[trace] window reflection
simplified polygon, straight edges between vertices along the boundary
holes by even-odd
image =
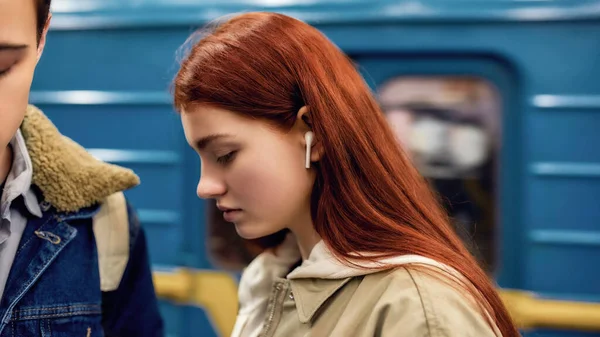
[[[430,182],[439,194],[443,203],[450,215],[455,228],[485,268],[490,272],[494,270],[495,254],[495,232],[498,224],[496,194],[499,130],[500,104],[494,88],[486,82],[476,78],[464,77],[398,77],[384,83],[379,90],[379,99],[387,118],[398,140],[409,154],[419,170]]]

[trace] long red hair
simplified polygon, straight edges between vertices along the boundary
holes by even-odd
[[[314,27],[290,17],[274,13],[246,13],[229,19],[205,34],[191,47],[174,81],[174,105],[180,111],[193,104],[209,104],[273,123],[283,130],[289,130],[295,122],[298,110],[306,104],[311,114],[311,126],[316,138],[324,148],[324,156],[315,166],[318,173],[312,196],[312,216],[315,229],[338,258],[346,262],[357,258],[353,252],[368,252],[370,256],[359,256],[359,260],[373,260],[407,254],[425,256],[452,267],[470,281],[471,285],[465,287],[505,337],[520,336],[492,283],[451,227],[448,219],[426,181],[418,172],[400,147],[372,93],[350,59]]]

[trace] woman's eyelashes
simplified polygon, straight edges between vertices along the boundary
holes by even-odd
[[[217,162],[220,164],[225,165],[231,163],[235,157],[235,156],[237,153],[237,151],[231,151],[226,154],[221,156],[218,156],[217,158]]]
[[[9,71],[10,71],[12,67],[11,67],[4,69],[0,69],[0,78],[1,78],[6,75],[7,75]]]
[[[0,78],[8,74],[13,68],[22,58],[23,52],[21,49],[13,50],[12,49],[7,51],[0,50]]]

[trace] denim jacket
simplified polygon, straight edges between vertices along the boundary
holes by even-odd
[[[139,180],[132,171],[98,161],[77,144],[62,135],[40,111],[30,105],[21,128],[33,166],[33,185],[38,195],[43,213],[41,218],[33,217],[29,219],[19,245],[0,304],[0,337],[26,336],[59,337],[142,336],[146,337],[163,336],[163,322],[159,312],[153,285],[145,236],[134,211],[129,204],[125,203],[125,226],[121,229],[112,225],[110,219],[119,219],[110,208],[101,223],[97,223],[99,212],[106,212],[107,200],[138,184]]]

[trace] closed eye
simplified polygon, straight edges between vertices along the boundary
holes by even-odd
[[[16,64],[25,56],[28,46],[24,45],[9,45],[0,43],[0,77],[6,75],[12,68]]]
[[[230,163],[234,158],[237,152],[238,151],[232,151],[224,155],[217,158],[217,162],[224,165]]]
[[[8,68],[0,70],[0,78],[8,74],[12,68],[13,67],[8,67]]]

